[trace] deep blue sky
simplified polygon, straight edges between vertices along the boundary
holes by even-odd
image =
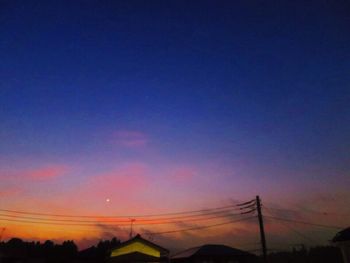
[[[274,197],[284,194],[274,186],[286,183],[291,189],[313,185],[320,191],[340,192],[349,181],[350,131],[350,1],[80,1],[2,1],[0,5],[0,161],[3,170],[34,169],[58,163],[74,168],[72,174],[78,177],[108,170],[124,163],[141,163],[165,173],[177,166],[195,171],[209,178],[217,173],[224,176],[214,180],[218,189],[225,188],[224,195],[231,189],[245,183],[243,196],[255,195],[257,191],[276,192]],[[62,183],[62,192],[72,183],[71,179]],[[249,182],[256,182],[261,185],[250,188]]]
[[[185,140],[187,135],[193,140],[207,141],[211,137],[219,137],[223,140],[238,138],[248,144],[255,141],[259,144],[281,143],[301,153],[314,149],[317,153],[325,147],[329,150],[341,150],[336,147],[349,142],[349,58],[350,22],[348,1],[311,1],[307,3],[291,1],[218,1],[123,1],[1,1],[1,117],[4,136],[13,138],[2,147],[4,152],[19,146],[16,136],[23,138],[29,144],[40,139],[45,144],[52,144],[51,134],[54,130],[58,141],[71,138],[77,144],[75,133],[86,134],[102,127],[143,130],[157,135]]]

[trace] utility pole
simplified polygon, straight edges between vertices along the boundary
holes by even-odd
[[[256,203],[258,215],[259,224],[261,240],[263,256],[264,262],[267,262],[266,242],[264,229],[263,218],[261,210],[261,200],[259,196],[256,196]]]

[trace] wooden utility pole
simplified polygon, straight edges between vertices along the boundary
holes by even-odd
[[[256,203],[258,215],[259,224],[261,240],[263,256],[264,262],[267,262],[267,255],[266,242],[264,229],[263,218],[261,210],[261,201],[259,196],[256,196]]]

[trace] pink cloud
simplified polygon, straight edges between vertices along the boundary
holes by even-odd
[[[149,179],[147,176],[147,167],[138,163],[136,164],[130,164],[124,167],[100,174],[97,174],[87,178],[69,194],[65,194],[66,198],[65,202],[72,204],[75,202],[79,203],[83,200],[89,203],[89,210],[95,205],[100,208],[104,205],[115,206],[117,203],[119,207],[123,206],[130,206],[135,200],[140,198],[149,188],[150,184]],[[111,202],[106,202],[107,197]]]
[[[133,131],[125,130],[123,131],[119,131],[115,133],[114,132],[113,139],[114,143],[115,143],[122,146],[132,148],[144,147],[149,141],[148,137],[145,133],[138,131]]]
[[[171,173],[170,178],[171,180],[179,182],[186,182],[190,181],[194,178],[197,173],[197,170],[191,167],[180,167],[182,168],[177,168]]]
[[[50,180],[58,177],[62,175],[67,172],[67,168],[66,166],[58,165],[48,165],[43,167],[27,169],[15,170],[0,171],[0,177],[6,178],[9,179],[19,179],[23,180],[27,179],[38,180]]]
[[[21,192],[21,189],[17,187],[9,187],[11,188],[1,189],[0,192],[0,197],[6,197],[15,195]]]
[[[67,171],[66,167],[62,166],[56,166],[52,165],[54,166],[49,166],[33,170],[25,172],[24,174],[28,177],[37,180],[43,180],[52,179],[58,177],[62,175]]]
[[[105,174],[94,176],[96,177],[91,178],[90,182],[95,188],[103,190],[108,189],[115,189],[120,191],[137,190],[144,188],[147,184],[146,176],[145,175],[146,171],[146,167],[142,165],[138,164],[132,164],[122,169],[118,169]]]

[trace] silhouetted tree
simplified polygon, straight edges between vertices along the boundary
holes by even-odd
[[[13,238],[6,242],[0,242],[0,249],[2,253],[10,262],[15,261],[19,261],[27,259],[42,259],[48,263],[69,262],[76,258],[78,251],[76,244],[71,240],[64,241],[62,244],[54,244],[54,242],[47,240],[42,244],[39,242],[25,242],[18,238]]]
[[[111,250],[115,247],[120,244],[120,241],[116,238],[115,237],[110,240],[102,240],[95,246],[90,247],[78,253],[78,258],[81,260],[95,262],[104,262],[107,257],[108,259]]]

